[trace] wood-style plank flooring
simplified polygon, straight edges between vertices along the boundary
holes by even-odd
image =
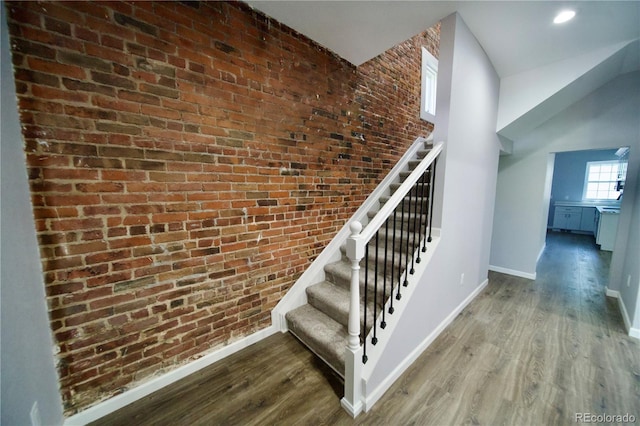
[[[610,253],[599,251],[590,236],[551,232],[534,281],[491,272],[488,286],[452,323],[398,380],[370,411],[353,420],[341,409],[342,383],[290,334],[277,334],[100,420],[96,425],[334,425],[368,424],[381,425],[527,425],[576,424],[576,413],[607,414],[632,414],[640,424],[640,341],[626,336],[616,300],[604,296],[604,288],[607,282]]]

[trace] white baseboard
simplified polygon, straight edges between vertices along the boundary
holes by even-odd
[[[629,336],[640,339],[640,329],[632,327],[632,325],[627,311],[625,305],[622,300],[620,292],[616,290],[612,290],[605,286],[606,296],[615,298],[618,300],[618,304],[621,314],[623,318],[624,324]]]
[[[524,278],[528,279],[535,280],[537,275],[536,273],[529,273],[510,269],[492,265],[489,265],[488,269],[491,271]]]
[[[344,397],[341,400],[341,405],[350,416],[355,419],[361,412],[363,408],[363,404],[360,402],[357,403],[356,406],[351,405]]]
[[[366,413],[382,396],[393,384],[413,363],[442,332],[475,297],[488,285],[488,279],[485,279],[482,283],[459,304],[405,359],[391,372],[383,382],[370,392],[367,392],[364,401],[364,409]]]
[[[274,325],[269,327],[219,349],[189,363],[143,383],[121,394],[115,396],[65,419],[64,426],[84,425],[97,420],[146,396],[196,372],[259,341],[264,339],[279,331]]]

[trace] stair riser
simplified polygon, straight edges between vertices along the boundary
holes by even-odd
[[[385,259],[385,251],[380,251],[377,259],[379,275],[384,277],[385,269],[385,262],[387,267],[386,271],[388,276],[392,273],[393,269],[397,269],[401,262],[403,266],[403,271],[407,260],[406,254],[407,250],[406,243],[402,248],[401,253],[399,250],[395,252],[388,251]],[[369,252],[368,261],[368,268],[375,271],[376,258],[374,250]],[[411,253],[417,257],[418,251],[421,250],[416,239],[415,253]],[[343,262],[350,262],[347,256],[343,253]],[[360,263],[361,268],[364,270],[365,266],[365,258]],[[410,239],[409,250],[411,250],[413,246],[413,240]],[[411,263],[412,258],[411,254],[408,257],[408,262]],[[396,255],[392,259],[392,252]]]
[[[331,282],[347,290],[350,290],[350,276],[346,276],[342,274],[331,271],[325,271],[326,279]],[[384,281],[382,274],[378,274],[378,280],[379,286],[377,290],[378,298],[377,296],[378,301],[383,301],[383,291],[382,284]],[[369,290],[369,295],[373,301],[374,280],[373,278],[374,274],[373,271],[370,271],[369,276],[369,282],[367,286]],[[364,268],[360,268],[360,292],[363,296],[365,285],[365,272]],[[387,284],[391,283],[391,276],[387,276]],[[389,289],[387,286],[386,292],[388,293]]]
[[[327,280],[347,290],[351,290],[351,277],[348,277],[341,274],[338,274],[331,272],[324,274],[327,276]],[[360,294],[364,296],[364,281],[365,273],[364,268],[360,268]],[[382,286],[384,279],[380,273],[378,279],[378,283],[380,283],[378,290],[378,300],[382,300],[383,293]],[[373,272],[369,272],[369,282],[367,287],[369,288],[369,295],[373,294],[374,281],[373,278]],[[391,283],[391,277],[390,274],[387,278],[387,283]],[[387,294],[390,290],[387,288]],[[371,297],[373,301],[373,296],[371,296]]]
[[[425,184],[423,189],[422,186],[415,186],[407,193],[406,198],[410,196],[407,194],[411,193],[411,196],[415,198],[417,194],[418,195],[422,196],[423,194],[425,198],[428,198],[429,190],[429,185]],[[394,183],[390,185],[390,194],[392,195],[400,188],[401,184],[399,183]]]
[[[386,242],[385,237],[382,233],[378,240],[378,249],[377,251],[379,259],[384,259],[386,254],[386,259],[390,259],[394,254],[397,260],[398,255],[405,256],[408,250],[411,254],[411,252],[415,242],[415,247],[423,246],[425,238],[424,232],[420,234],[404,232],[401,237],[398,229],[395,241],[391,232]],[[376,258],[375,237],[370,241],[368,253],[369,263],[372,265]],[[342,260],[350,264],[350,260],[347,256],[345,247],[341,247]],[[361,261],[361,265],[364,265],[364,261]]]
[[[426,150],[422,150],[418,151],[416,156],[420,159],[422,160],[423,159],[427,156],[430,151],[430,149],[424,149]]]
[[[409,168],[411,169],[407,171],[403,171],[399,173],[400,181],[403,182],[408,178],[415,168]],[[430,180],[431,172],[427,171],[425,179],[425,186],[429,184]],[[420,179],[417,181],[420,182]]]
[[[422,215],[422,220],[420,220],[420,215],[408,217],[405,213],[405,217],[400,217],[400,215],[397,216],[395,222],[391,216],[389,222],[389,227],[391,230],[394,226],[399,236],[401,231],[405,236],[408,232],[412,233],[414,232],[424,234],[425,230],[425,226],[427,222],[427,215]]]
[[[348,322],[349,312],[338,309],[334,306],[328,304],[323,301],[308,294],[307,297],[308,303],[327,315],[344,326],[348,328]],[[366,334],[370,330],[373,325],[373,318],[371,313],[367,314],[367,321]],[[362,329],[364,325],[364,305],[361,305],[360,314],[360,328]],[[373,311],[373,304],[368,310],[369,313]],[[380,307],[377,308],[379,312]]]
[[[313,352],[325,361],[335,371],[342,376],[344,376],[345,366],[344,355],[338,353],[339,349],[337,348],[330,348],[326,346],[326,343],[319,339],[309,330],[299,327],[296,321],[287,316],[287,324],[289,331],[293,334]],[[340,342],[338,346],[342,347],[346,347],[346,330],[344,333],[343,342]]]
[[[402,236],[397,228],[394,237],[394,229],[389,226],[388,233],[388,238],[383,226],[379,232],[379,247],[384,247],[384,242],[388,239],[387,247],[390,252],[393,246],[398,251],[402,243],[406,245],[407,238],[410,238],[410,241],[413,241],[414,233],[407,234],[406,229]],[[420,236],[424,240],[424,233],[419,234],[415,234],[416,242]],[[423,225],[423,232],[424,230],[424,223]],[[375,245],[375,242],[371,243]],[[392,245],[395,243],[395,246]]]
[[[422,207],[422,213],[427,213],[429,206],[429,197],[412,197],[409,201],[409,197],[405,197],[398,205],[398,212],[399,214],[403,206],[406,213],[410,208],[412,212],[415,211],[417,204],[418,212],[419,214],[421,205]],[[380,197],[380,208],[389,202],[390,197]]]

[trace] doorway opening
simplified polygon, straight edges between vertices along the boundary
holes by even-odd
[[[550,161],[553,176],[547,184],[549,196],[547,227],[547,238],[553,233],[569,233],[579,235],[589,239],[599,250],[611,252],[615,243],[621,200],[623,196],[629,152],[628,147],[610,149],[600,149],[552,153]]]

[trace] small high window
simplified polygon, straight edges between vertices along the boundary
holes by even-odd
[[[436,111],[436,95],[437,85],[438,61],[426,48],[422,47],[422,77],[421,100],[421,107],[420,118],[434,123]]]
[[[595,161],[593,162],[587,162],[583,195],[583,200],[617,200],[622,193],[626,177],[627,165],[627,161]]]

